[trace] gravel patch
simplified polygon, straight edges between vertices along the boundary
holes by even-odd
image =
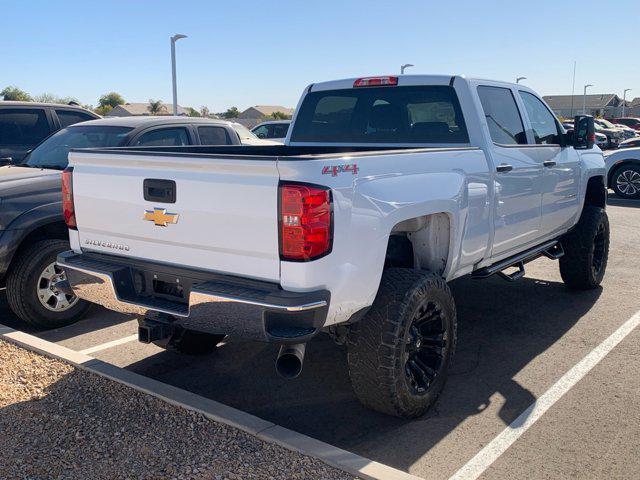
[[[314,459],[262,441],[239,430],[210,420],[202,415],[170,405],[128,387],[0,340],[0,478],[55,479],[225,479],[354,479],[350,475]]]

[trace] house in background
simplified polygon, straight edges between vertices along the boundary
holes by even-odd
[[[116,117],[139,116],[150,116],[151,114],[149,110],[149,103],[125,103],[125,104],[116,106],[106,114],[106,117]],[[172,105],[167,105],[165,104],[162,112],[157,115],[164,116],[172,115]],[[177,109],[179,116],[187,116],[187,111],[182,107],[178,105]]]
[[[281,106],[263,105],[259,105],[250,107],[240,113],[238,117],[233,120],[238,122],[249,128],[251,128],[259,123],[263,121],[264,117],[269,116],[276,112],[281,112],[288,116],[292,116],[294,112],[294,109]]]
[[[632,117],[636,117],[640,118],[640,97],[636,97],[631,101],[627,101],[627,106],[625,112],[625,116]]]
[[[615,94],[593,94],[586,95],[586,114],[597,117],[614,118],[621,116],[622,110],[622,100]],[[555,95],[553,96],[544,96],[543,98],[556,115],[566,118],[571,118],[576,115],[583,113],[583,102],[585,99],[582,95]]]

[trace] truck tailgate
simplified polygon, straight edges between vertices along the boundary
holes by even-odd
[[[256,158],[242,159],[202,157],[186,155],[145,153],[89,152],[72,151],[69,157],[73,172],[73,191],[80,243],[83,251],[93,251],[273,281],[279,280],[279,257],[277,216],[278,174],[276,158]],[[175,201],[171,202],[170,193],[164,189],[175,181]],[[150,187],[145,200],[145,179]]]

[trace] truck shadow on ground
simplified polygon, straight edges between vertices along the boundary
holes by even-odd
[[[0,324],[31,334],[35,335],[48,341],[57,342],[85,334],[131,321],[130,317],[95,306],[90,310],[86,317],[77,323],[56,329],[48,330],[34,328],[21,321],[11,310],[7,302],[5,291],[0,291]]]
[[[537,398],[514,379],[518,372],[557,341],[590,309],[600,296],[601,289],[585,292],[570,292],[560,283],[526,278],[512,285],[497,278],[480,281],[464,278],[450,283],[458,306],[459,330],[458,351],[447,385],[437,405],[425,417],[410,421],[390,417],[370,411],[361,406],[351,390],[344,347],[338,346],[326,335],[320,335],[308,345],[303,374],[297,379],[288,381],[277,377],[274,367],[278,346],[229,340],[213,354],[205,357],[187,357],[168,352],[162,352],[130,365],[128,369],[224,403],[291,429],[401,469],[407,469],[462,422],[486,409],[497,393],[505,400],[497,415],[507,426]]]

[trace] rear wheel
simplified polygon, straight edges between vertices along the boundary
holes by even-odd
[[[624,165],[614,171],[611,181],[611,186],[617,195],[623,198],[637,199],[640,198],[640,166],[632,164]]]
[[[602,281],[606,270],[609,248],[609,224],[607,215],[604,209],[593,206],[586,206],[577,225],[561,241],[565,254],[560,259],[560,271],[563,281],[569,288],[583,290],[592,289],[598,287]]]
[[[65,280],[64,271],[55,264],[58,254],[70,248],[68,242],[60,239],[48,239],[37,242],[23,250],[14,261],[8,274],[6,283],[8,303],[13,312],[23,321],[37,328],[56,328],[70,324],[82,319],[91,306],[91,304],[59,290],[56,286],[57,282]]]
[[[365,406],[386,414],[410,418],[422,415],[434,404],[443,388],[454,352],[456,340],[456,311],[454,301],[446,282],[436,274],[409,269],[391,268],[384,272],[377,297],[367,315],[350,329],[347,341],[349,372],[355,394]]]

